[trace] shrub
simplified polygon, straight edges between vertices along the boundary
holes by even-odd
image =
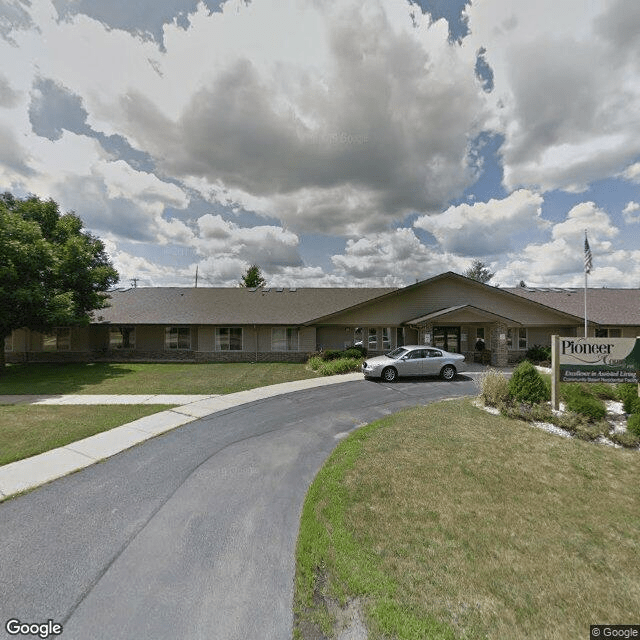
[[[591,422],[586,424],[582,423],[576,426],[575,436],[583,440],[588,440],[586,441],[594,440],[601,436],[609,437],[609,424],[605,421],[601,420],[597,422]]]
[[[637,435],[628,431],[624,432],[612,433],[607,437],[616,443],[621,445],[625,447],[637,447],[640,443],[640,435]]]
[[[618,400],[618,395],[615,386],[611,384],[603,383],[590,383],[583,386],[588,388],[584,389],[594,396],[606,400]]]
[[[355,347],[351,347],[343,352],[343,357],[357,359],[362,359],[364,356],[362,348]]]
[[[529,348],[526,353],[525,359],[531,362],[537,363],[544,362],[551,362],[551,347],[547,347],[539,345],[535,345]]]
[[[508,388],[508,381],[501,372],[494,369],[489,369],[479,377],[480,396],[486,406],[499,406],[508,400],[509,395]]]
[[[349,358],[341,358],[325,361],[318,357],[313,357],[309,360],[309,364],[314,371],[316,371],[322,375],[333,375],[357,371],[361,370],[361,359]]]
[[[354,345],[350,347],[349,348],[345,353],[348,352],[353,352],[357,351],[358,355],[353,357],[366,357],[367,355],[367,348],[360,345]]]
[[[319,354],[323,361],[331,361],[344,358],[350,358],[359,359],[363,358],[366,353],[366,349],[355,346],[345,350],[328,349]]]
[[[321,356],[323,361],[331,361],[343,357],[343,351],[339,350],[327,350],[322,352]]]
[[[617,392],[619,400],[623,403],[623,411],[628,414],[636,413],[640,413],[640,399],[638,396],[638,386],[633,383],[624,383],[617,385]]]
[[[640,413],[633,413],[629,418],[627,422],[627,431],[632,434],[636,436],[640,436]]]
[[[586,416],[593,420],[598,420],[604,418],[606,414],[606,409],[604,403],[599,399],[582,391],[579,387],[576,387],[576,392],[571,393],[566,400],[566,406],[567,410]]]
[[[569,413],[563,413],[556,415],[553,421],[555,425],[573,434],[585,423],[585,417],[570,411]]]
[[[550,392],[549,388],[540,374],[530,362],[525,360],[516,367],[508,384],[508,389],[510,397],[521,402],[525,402],[533,404],[541,403],[550,399]]]

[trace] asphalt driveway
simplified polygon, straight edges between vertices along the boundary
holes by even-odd
[[[472,378],[462,376],[452,382],[429,379],[415,379],[388,384],[362,380],[283,395],[229,409],[191,423],[13,500],[0,504],[0,623],[5,637],[5,622],[12,618],[28,623],[53,622],[63,624],[63,640],[136,639],[283,640],[291,637],[294,554],[300,511],[309,484],[336,443],[354,428],[402,408],[449,397],[475,394]]]

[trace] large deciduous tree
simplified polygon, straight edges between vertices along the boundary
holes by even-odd
[[[266,281],[262,275],[259,265],[251,265],[247,270],[247,271],[242,277],[240,284],[241,287],[253,288],[262,287],[266,285]]]
[[[15,329],[25,328],[37,331],[47,331],[53,327],[86,325],[90,322],[92,310],[102,308],[107,304],[104,292],[118,281],[118,275],[109,260],[102,241],[83,230],[83,222],[73,213],[60,214],[58,205],[53,200],[43,201],[34,196],[23,199],[14,198],[9,192],[0,196],[0,374],[4,368],[4,340]]]

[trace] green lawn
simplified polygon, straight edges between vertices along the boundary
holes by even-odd
[[[44,364],[8,365],[0,379],[0,395],[121,394],[224,394],[273,384],[319,376],[302,364],[276,363],[257,363],[152,364],[134,363],[128,364],[96,363],[92,364]],[[52,449],[165,409],[163,405],[57,406],[33,405],[0,406],[0,465]]]
[[[319,377],[304,364],[278,363],[205,363],[201,364],[163,363],[152,364],[140,363],[117,364],[111,363],[93,363],[89,364],[42,364],[8,365],[0,379],[0,395],[27,394],[176,394],[225,394],[282,382]]]
[[[100,405],[96,406],[48,405],[19,405],[13,406],[1,405],[0,410],[0,465],[29,457],[78,440],[169,408],[165,405]]]
[[[297,550],[295,607],[296,637],[310,639],[320,627],[327,634],[333,625],[326,604],[360,602],[371,639],[431,639],[570,640],[589,636],[589,624],[628,623],[640,607],[640,453],[553,436],[522,422],[488,414],[461,399],[408,410],[358,430],[338,446],[312,484],[304,506]]]

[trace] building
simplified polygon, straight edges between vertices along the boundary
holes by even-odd
[[[500,367],[523,358],[529,346],[550,344],[550,335],[581,336],[584,330],[584,289],[497,288],[448,272],[402,288],[136,288],[110,293],[110,307],[96,311],[91,325],[82,327],[59,327],[46,335],[22,329],[15,331],[5,342],[6,362],[89,361],[282,361],[301,362],[320,349],[340,349],[356,344],[367,347],[369,354],[381,353],[403,344],[430,344],[474,358],[478,340],[484,341],[486,361]],[[640,289],[588,289],[588,335],[607,337],[634,337],[640,334]]]

